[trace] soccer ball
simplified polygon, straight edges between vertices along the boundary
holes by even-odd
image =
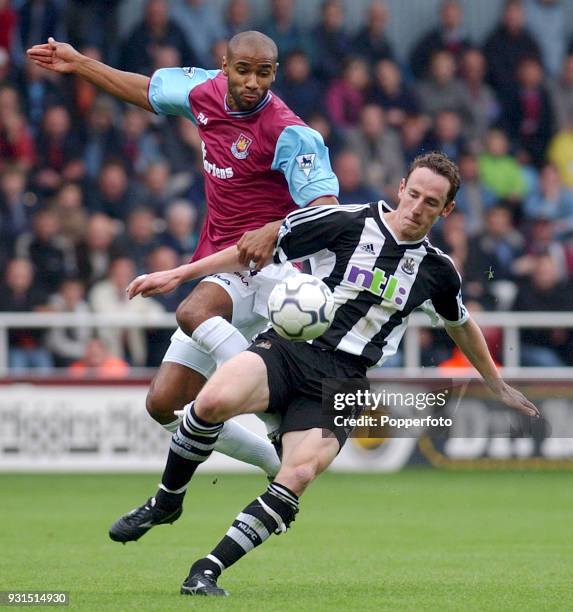
[[[304,341],[314,339],[323,334],[330,326],[334,317],[334,298],[332,293],[325,283],[319,279],[307,274],[297,274],[286,279],[275,286],[269,296],[268,303],[269,319],[273,327],[278,334],[287,339],[297,341]]]

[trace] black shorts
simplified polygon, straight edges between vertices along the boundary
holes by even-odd
[[[369,387],[366,376],[367,364],[361,359],[340,351],[331,351],[318,348],[305,342],[294,342],[283,339],[272,329],[258,335],[247,350],[258,354],[263,359],[267,368],[268,383],[270,396],[267,412],[281,414],[280,434],[292,431],[302,431],[314,428],[321,428],[335,435],[342,448],[352,429],[336,425],[333,413],[323,395],[323,381],[330,380],[329,388],[336,387],[337,381],[352,379],[351,387],[364,389]],[[358,416],[359,412],[355,410],[350,415],[347,410],[338,414],[345,416]]]

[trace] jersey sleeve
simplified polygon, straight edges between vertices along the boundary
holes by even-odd
[[[328,150],[320,134],[306,125],[287,126],[281,133],[276,144],[274,157],[271,168],[282,172],[286,178],[291,196],[298,207],[303,207],[319,197],[326,196],[338,196],[339,190],[338,180],[332,170],[329,157]]]
[[[454,327],[464,324],[469,319],[469,314],[462,300],[461,285],[461,278],[453,266],[450,267],[450,275],[446,282],[444,282],[444,289],[435,296],[431,298],[431,302],[436,312],[446,325]]]
[[[318,252],[331,247],[339,240],[342,233],[347,229],[352,219],[347,215],[360,214],[366,206],[325,206],[313,206],[290,213],[285,219],[279,230],[277,242],[273,258],[274,263],[283,263],[287,261],[298,261],[306,259]]]
[[[187,68],[173,67],[175,68],[163,68],[156,71],[151,78],[149,86],[148,97],[150,104],[155,112],[162,115],[176,115],[183,116],[196,122],[189,100],[189,94],[195,87],[218,75],[219,70],[207,70],[193,67]]]

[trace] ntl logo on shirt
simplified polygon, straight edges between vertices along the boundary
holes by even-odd
[[[393,275],[387,275],[384,270],[378,268],[370,269],[362,268],[354,265],[345,273],[345,280],[352,285],[361,287],[377,296],[382,296],[383,300],[388,301],[394,301],[397,305],[402,305],[404,298],[399,296],[405,296],[406,290],[399,286],[399,282],[397,277]],[[395,297],[396,291],[399,295]]]

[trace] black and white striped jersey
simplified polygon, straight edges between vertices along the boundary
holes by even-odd
[[[461,299],[461,278],[450,258],[441,251],[431,245],[427,238],[414,242],[397,240],[384,218],[384,213],[393,210],[383,201],[362,205],[324,206],[310,207],[289,214],[281,227],[274,256],[275,263],[309,259],[313,275],[322,279],[333,292],[336,306],[334,321],[329,329],[311,343],[321,348],[338,350],[363,357],[369,365],[377,364],[395,353],[405,330],[409,314],[416,308],[421,306],[435,310],[448,325],[461,325],[467,320],[468,314]]]

